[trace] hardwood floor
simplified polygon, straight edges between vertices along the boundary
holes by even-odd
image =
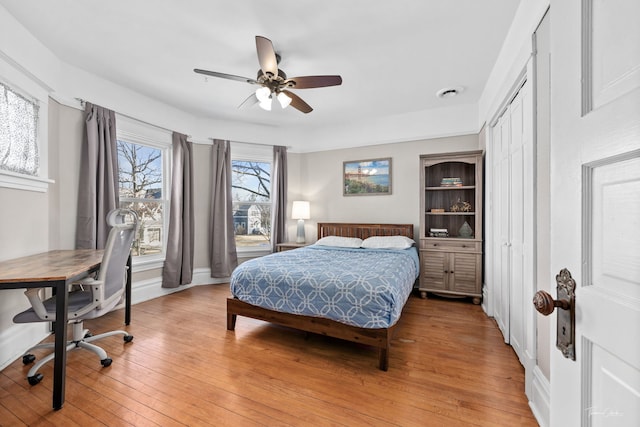
[[[95,354],[81,349],[68,354],[65,406],[59,411],[51,410],[52,363],[40,370],[46,378],[33,388],[25,380],[27,369],[19,359],[0,372],[0,426],[80,426],[180,426],[184,425],[249,426],[329,425],[360,426],[494,426],[537,426],[524,394],[524,371],[510,347],[505,344],[493,320],[487,318],[479,306],[460,300],[410,298],[393,339],[388,373],[377,369],[377,351],[369,347],[297,331],[238,316],[235,333],[226,331],[225,300],[229,293],[227,284],[197,287],[133,306],[132,325],[127,328],[136,338],[128,345],[116,336],[98,342],[114,360],[110,367],[102,368]],[[121,328],[124,313],[120,310],[84,324],[95,333]]]

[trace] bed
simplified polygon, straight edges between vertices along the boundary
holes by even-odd
[[[376,347],[378,351],[378,367],[385,372],[388,368],[390,344],[395,327],[418,276],[419,262],[415,245],[407,249],[369,248],[333,246],[333,242],[372,238],[366,243],[403,239],[408,243],[413,237],[413,224],[382,224],[318,223],[318,239],[330,246],[315,244],[307,247],[273,254],[242,263],[234,272],[231,279],[232,296],[227,299],[227,329],[233,331],[238,315],[257,319],[297,329]],[[374,236],[405,236],[398,238],[381,239]]]

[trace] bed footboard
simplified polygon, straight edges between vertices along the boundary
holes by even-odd
[[[378,364],[380,370],[387,371],[389,362],[389,352],[392,335],[395,325],[389,328],[369,329],[350,326],[328,319],[278,312],[248,304],[230,296],[227,300],[227,330],[234,330],[237,315],[253,318],[308,332],[315,333],[375,347],[379,349]]]

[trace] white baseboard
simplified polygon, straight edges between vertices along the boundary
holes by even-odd
[[[132,304],[135,304],[180,291],[199,285],[228,283],[229,279],[212,278],[210,275],[210,269],[206,268],[195,269],[193,274],[192,283],[175,288],[162,288],[162,277],[157,277],[132,283]]]
[[[0,371],[2,370],[19,358],[27,349],[41,341],[49,335],[48,327],[49,323],[43,323],[15,324],[4,330],[0,331]]]
[[[481,306],[483,310],[488,317],[493,317],[492,308],[490,305],[488,288],[486,283],[484,283],[482,287],[482,301]]]
[[[542,427],[546,427],[550,425],[550,384],[547,378],[543,374],[539,367],[535,366],[533,370],[533,377],[532,392],[529,401],[529,405],[538,423]]]

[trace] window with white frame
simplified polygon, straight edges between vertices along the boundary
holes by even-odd
[[[38,119],[38,104],[36,100],[29,99],[11,88],[7,85],[0,82],[0,169],[27,175],[37,176],[39,167],[39,157],[37,141]]]
[[[45,84],[33,76],[25,74],[22,70],[17,69],[0,57],[0,69],[2,73],[0,77],[0,186],[31,191],[46,192],[49,184],[54,182],[48,178],[47,120],[48,112],[48,92]]]
[[[170,136],[166,132],[154,131],[142,125],[132,126],[131,120],[124,120],[119,116],[117,120],[118,135],[117,141],[119,180],[119,191],[120,207],[134,210],[138,217],[138,231],[132,247],[132,254],[134,258],[134,263],[159,261],[164,260],[167,239],[166,233],[169,216],[169,208],[170,146]],[[121,127],[125,129],[137,128],[135,132],[122,131]]]
[[[232,159],[232,193],[233,217],[236,246],[238,252],[262,251],[271,249],[270,239],[271,233],[271,212],[272,208],[271,193],[271,161],[250,159]]]

